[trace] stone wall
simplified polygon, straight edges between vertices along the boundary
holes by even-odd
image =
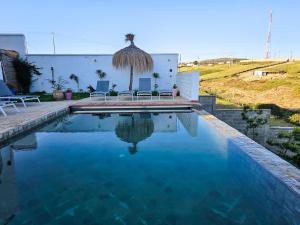
[[[16,77],[16,75],[12,62],[17,56],[18,58],[18,53],[14,51],[10,50],[0,50],[0,59],[2,63],[3,75],[5,82],[16,89],[17,90],[19,90],[19,86]]]
[[[218,109],[214,110],[213,115],[214,115],[219,119],[243,133],[245,133],[245,130],[247,125],[246,121],[242,119],[242,115],[243,109]],[[269,133],[269,129],[270,127],[268,123],[261,127],[256,129],[257,135],[253,137],[250,135],[251,137],[257,141],[262,144],[266,142],[268,138]],[[271,110],[267,109],[262,109],[262,116],[267,119],[269,119],[270,118]],[[253,116],[257,114],[258,110],[253,110],[249,112],[249,116]]]
[[[200,103],[204,110],[205,110],[210,113],[213,113],[216,108],[216,96],[214,95],[200,95],[199,98],[198,97]]]
[[[292,132],[294,128],[295,127],[285,127],[277,126],[274,126],[270,127],[269,133],[269,137],[270,139],[274,139],[278,137],[278,134],[284,132]]]

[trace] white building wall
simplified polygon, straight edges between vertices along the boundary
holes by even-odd
[[[11,50],[17,51],[20,55],[22,57],[24,57],[26,53],[26,45],[25,36],[22,34],[0,34],[0,49]]]
[[[27,57],[29,61],[41,68],[42,75],[35,78],[37,78],[33,83],[31,90],[32,92],[41,91],[52,92],[51,85],[48,80],[52,79],[51,67],[54,67],[54,77],[56,81],[60,76],[68,82],[65,88],[70,88],[75,91],[77,91],[77,87],[74,81],[70,80],[69,76],[73,73],[79,77],[80,88],[86,91],[88,86],[91,85],[95,88],[96,84],[99,79],[95,71],[99,69],[106,73],[106,77],[102,80],[110,80],[110,89],[113,84],[117,84],[116,90],[128,90],[129,82],[129,69],[121,70],[117,70],[112,67],[112,55],[39,55],[29,54]],[[142,74],[134,74],[133,89],[138,89],[138,79],[142,77],[152,77],[152,86],[154,90],[154,79],[151,73],[156,72],[160,74],[160,78],[156,80],[159,86],[158,89],[172,89],[172,87],[176,82],[178,54],[151,54],[154,62],[154,67],[153,71]]]
[[[187,98],[189,100],[193,100],[198,101],[199,91],[199,78],[200,76],[198,72],[185,72],[183,73],[177,73],[176,79],[176,83],[180,91],[180,95],[183,97]]]

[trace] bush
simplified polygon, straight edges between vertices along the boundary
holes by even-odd
[[[300,128],[299,127],[295,127],[297,128],[294,128],[292,133],[294,137],[294,138],[296,141],[300,141]]]
[[[282,108],[279,106],[275,104],[258,104],[260,105],[256,105],[255,108],[260,109],[269,109],[271,110],[271,114],[279,118],[285,118],[291,114],[291,112],[289,110]]]
[[[296,125],[300,125],[300,113],[295,113],[297,114],[294,114],[288,117],[288,122],[289,122]]]
[[[21,87],[23,93],[28,93],[30,92],[30,88],[32,83],[32,79],[34,75],[41,75],[41,73],[39,71],[40,68],[37,67],[33,64],[29,62],[25,59],[25,60],[21,58],[15,58],[12,63],[15,71],[16,73],[16,77],[18,82]]]
[[[297,144],[293,143],[282,143],[283,148],[286,149],[287,149],[293,152],[298,152],[300,148]]]
[[[278,134],[278,138],[291,138],[291,133],[287,132],[281,132]]]

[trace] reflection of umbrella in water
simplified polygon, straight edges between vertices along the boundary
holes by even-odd
[[[115,131],[118,138],[125,142],[134,144],[132,145],[134,146],[129,147],[129,152],[134,155],[137,151],[137,143],[142,141],[146,139],[151,136],[154,130],[154,125],[152,119],[148,119],[134,118],[133,116],[129,118],[131,119],[130,120],[120,121],[116,127]]]

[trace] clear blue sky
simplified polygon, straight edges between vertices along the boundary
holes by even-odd
[[[52,53],[51,31],[56,33],[56,39],[57,53],[112,53],[125,46],[123,34],[130,32],[136,34],[136,45],[151,53],[171,52],[180,53],[183,60],[189,60],[228,56],[255,58],[263,57],[267,32],[269,11],[273,9],[273,23],[272,54],[276,57],[287,57],[293,52],[294,57],[300,57],[300,0],[294,0],[189,0],[182,1],[174,0],[109,0],[105,1],[99,0],[18,0],[1,0],[0,6],[1,10],[0,33],[25,33],[27,40],[29,53]]]

